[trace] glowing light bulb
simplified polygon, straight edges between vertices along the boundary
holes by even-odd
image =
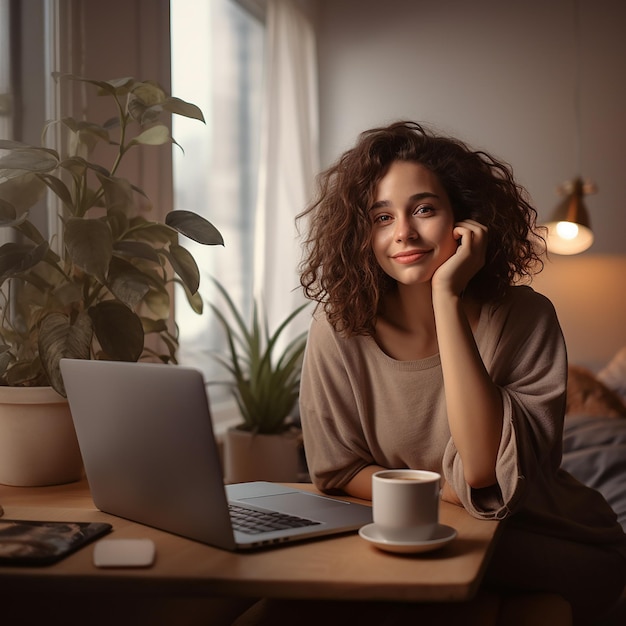
[[[563,221],[557,223],[556,227],[556,231],[557,235],[563,239],[568,240],[575,240],[579,233],[579,227],[576,223]]]

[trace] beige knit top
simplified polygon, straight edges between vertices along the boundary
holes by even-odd
[[[548,299],[526,286],[516,286],[502,301],[483,305],[474,337],[486,368],[501,391],[504,409],[504,421],[496,468],[497,486],[475,491],[464,481],[462,464],[449,432],[439,354],[417,361],[396,361],[385,354],[371,336],[346,337],[334,331],[323,314],[317,313],[311,324],[302,375],[300,407],[307,461],[313,482],[323,491],[339,490],[366,465],[375,464],[391,468],[419,468],[441,472],[457,493],[465,508],[475,517],[503,519],[512,515],[511,522],[533,531],[584,542],[623,543],[626,539],[616,516],[599,493],[584,486],[560,469],[567,372],[566,348],[554,307]]]

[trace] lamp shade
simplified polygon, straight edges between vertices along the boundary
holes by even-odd
[[[547,241],[547,249],[551,252],[563,255],[571,255],[580,253],[586,250],[592,245],[594,238],[591,228],[587,209],[583,201],[584,194],[583,181],[578,178],[573,181],[572,189],[565,198],[556,208],[549,222],[544,225],[548,228]]]

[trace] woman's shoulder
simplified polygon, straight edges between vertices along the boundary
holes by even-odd
[[[318,306],[313,313],[311,323],[311,327],[310,332],[314,332],[320,334],[336,334],[336,332],[331,324],[325,311],[322,306]]]
[[[511,287],[505,295],[497,301],[489,303],[483,307],[478,328],[475,335],[484,359],[488,360],[492,368],[501,367],[500,376],[504,371],[507,376],[513,364],[523,362],[527,364],[548,358],[559,367],[564,366],[565,349],[562,330],[554,307],[549,298],[525,285]],[[492,369],[492,374],[497,370]]]
[[[316,341],[331,343],[345,343],[346,337],[340,331],[335,328],[329,319],[327,314],[323,307],[317,307],[313,314],[309,331],[309,338],[315,338]]]
[[[528,285],[517,285],[509,288],[504,296],[496,300],[484,304],[481,314],[480,325],[484,332],[497,332],[497,328],[517,328],[519,333],[526,335],[530,333],[551,333],[560,325],[556,311],[550,299],[543,294],[536,291]]]
[[[323,362],[327,369],[333,363],[342,371],[355,368],[360,369],[366,363],[380,358],[376,344],[368,335],[348,335],[333,327],[325,312],[317,310],[314,314],[310,326],[307,343],[307,358],[309,362]]]
[[[342,331],[334,326],[323,308],[318,307],[313,314],[309,331],[309,342],[314,342],[319,349],[331,348],[331,347],[344,353],[360,352],[371,349],[371,344],[370,337],[366,335],[350,335]]]
[[[547,313],[554,312],[554,305],[547,296],[535,290],[529,285],[518,285],[510,287],[502,298],[488,304],[492,311],[496,311],[500,309],[507,311],[526,313],[530,311],[534,313],[539,313],[543,311]]]

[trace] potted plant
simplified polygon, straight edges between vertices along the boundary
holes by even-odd
[[[266,320],[262,320],[257,302],[253,302],[252,321],[248,325],[226,290],[218,281],[214,280],[229,313],[228,318],[215,303],[209,305],[223,327],[228,347],[226,355],[214,353],[214,358],[231,374],[231,380],[219,384],[229,385],[235,398],[243,421],[227,431],[224,442],[225,477],[227,482],[243,482],[253,480],[266,480],[278,482],[296,482],[301,472],[302,442],[301,431],[292,418],[298,399],[302,359],[306,343],[306,332],[300,334],[288,343],[279,354],[275,354],[277,344],[284,330],[307,305],[306,303],[296,308],[274,331],[270,331]]]
[[[18,240],[0,246],[0,393],[11,393],[11,405],[22,388],[51,388],[47,396],[54,405],[62,401],[65,393],[58,363],[64,357],[134,361],[143,358],[175,363],[178,343],[174,324],[169,320],[171,284],[175,282],[182,284],[192,307],[198,313],[202,313],[202,301],[198,293],[199,270],[191,254],[177,242],[179,233],[207,245],[223,244],[221,235],[212,224],[192,211],[170,211],[162,223],[145,216],[151,205],[144,191],[120,175],[120,168],[128,153],[144,146],[169,145],[174,141],[162,119],[165,115],[176,114],[204,121],[199,107],[168,95],[156,83],[128,78],[103,82],[55,73],[55,79],[80,81],[97,87],[99,94],[110,98],[116,115],[104,124],[67,118],[56,121],[69,135],[67,152],[0,139],[0,225],[17,233]],[[29,211],[47,191],[55,199],[63,226],[58,253],[29,218]],[[115,148],[109,164],[96,163],[92,157],[102,143]]]

